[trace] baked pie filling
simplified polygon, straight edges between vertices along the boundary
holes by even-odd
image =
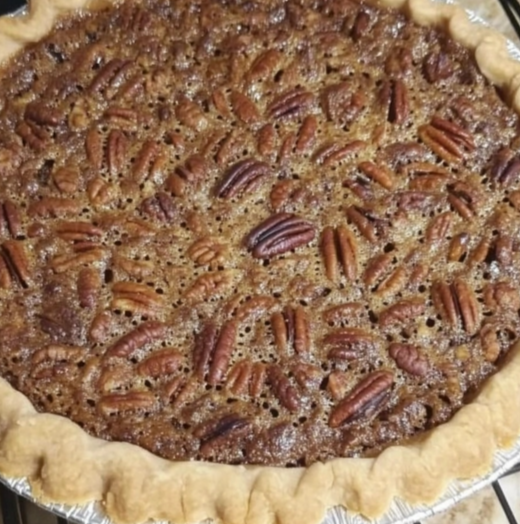
[[[306,465],[331,458],[373,456],[389,445],[407,441],[446,421],[476,394],[487,377],[496,372],[519,332],[520,167],[518,118],[478,70],[471,53],[438,30],[417,25],[399,12],[352,0],[242,2],[149,0],[62,19],[51,34],[4,65],[0,81],[0,306],[1,374],[40,410],[67,416],[96,437],[133,443],[171,460],[193,459],[231,464]]]

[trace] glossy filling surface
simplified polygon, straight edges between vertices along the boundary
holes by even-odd
[[[149,0],[62,21],[53,33],[3,66],[0,82],[0,373],[42,411],[65,415],[99,438],[132,442],[169,459],[199,459],[233,464],[304,465],[334,457],[374,455],[390,444],[409,439],[449,419],[497,368],[518,332],[520,161],[516,116],[478,71],[469,53],[439,31],[415,25],[399,13],[348,0],[305,2],[195,2]]]

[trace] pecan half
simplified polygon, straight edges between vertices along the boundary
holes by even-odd
[[[98,295],[101,288],[101,279],[99,271],[93,268],[85,268],[80,271],[78,277],[77,288],[80,306],[83,308],[87,308],[92,309],[97,305]]]
[[[314,144],[316,136],[318,125],[317,118],[313,115],[308,115],[303,121],[298,132],[295,147],[295,153],[304,153],[311,149]]]
[[[468,220],[477,214],[479,208],[479,204],[481,200],[480,192],[473,186],[468,183],[460,181],[447,185],[448,195],[448,201],[455,211],[464,219]]]
[[[451,262],[463,262],[466,257],[469,244],[471,236],[466,232],[462,232],[457,235],[451,240],[448,252],[448,260]]]
[[[332,411],[329,418],[329,426],[335,428],[354,421],[360,418],[368,418],[373,416],[380,411],[389,398],[394,379],[392,373],[383,370],[373,372],[358,383],[351,391]]]
[[[227,269],[227,270],[208,272],[197,277],[191,286],[187,291],[185,295],[186,298],[192,300],[207,300],[218,295],[227,295],[232,289],[240,275],[240,271],[233,269]]]
[[[279,211],[293,202],[297,202],[301,198],[304,193],[300,185],[296,180],[290,179],[285,179],[275,184],[270,193],[270,203],[274,211]]]
[[[323,377],[323,372],[319,366],[299,361],[291,365],[290,369],[298,385],[305,390],[314,391],[319,387]]]
[[[493,312],[497,312],[501,310],[504,312],[509,311],[512,313],[520,309],[520,294],[517,288],[514,286],[505,282],[499,282],[492,284],[488,284],[484,287],[483,296],[485,305]]]
[[[164,297],[160,295],[152,288],[144,284],[140,284],[131,282],[116,282],[112,287],[114,297],[110,304],[111,308],[115,310],[127,311],[151,317],[156,317],[163,311],[165,306]]]
[[[201,439],[201,443],[199,452],[202,457],[210,457],[220,448],[230,445],[232,440],[251,434],[253,422],[249,419],[235,414],[229,414],[210,421],[206,422],[195,428],[194,435]]]
[[[434,116],[429,124],[419,127],[419,135],[423,142],[432,149],[432,151],[442,159],[449,163],[458,163],[464,159],[467,151],[471,152],[476,149],[473,135],[456,123]]]
[[[178,215],[177,207],[170,195],[164,192],[157,192],[154,196],[147,198],[140,204],[139,209],[141,212],[149,216],[153,219],[160,222],[171,223]]]
[[[52,174],[52,178],[55,185],[61,193],[67,193],[74,194],[78,189],[80,181],[80,174],[78,169],[72,166],[65,166],[55,170]]]
[[[481,240],[472,251],[469,257],[469,265],[472,266],[479,264],[485,261],[487,257],[488,257],[492,247],[492,240],[487,236],[481,239]]]
[[[337,305],[327,309],[323,312],[322,317],[324,321],[330,324],[336,322],[341,322],[339,321],[350,319],[354,317],[358,317],[364,312],[364,308],[362,304],[358,302],[348,302],[346,303]]]
[[[428,372],[429,366],[428,361],[420,353],[417,347],[409,344],[397,343],[392,343],[389,347],[389,354],[396,363],[399,368],[413,375],[419,376],[423,376]]]
[[[147,321],[122,337],[116,342],[108,348],[105,354],[105,358],[114,357],[121,357],[125,358],[129,357],[138,350],[149,344],[163,340],[167,333],[167,326],[159,322],[153,321]]]
[[[210,237],[203,237],[192,244],[188,250],[188,256],[198,265],[204,266],[208,264],[210,268],[215,269],[222,265],[226,262],[227,254],[227,246]]]
[[[481,345],[486,361],[493,363],[497,360],[501,352],[501,346],[498,335],[499,327],[491,323],[487,323],[482,326],[479,335]]]
[[[251,192],[256,188],[263,178],[271,173],[270,165],[252,158],[241,161],[231,166],[226,172],[217,187],[215,192],[218,197],[223,198],[232,198],[244,192]]]
[[[267,380],[270,387],[276,397],[279,401],[281,405],[293,413],[298,411],[301,405],[301,396],[297,389],[291,383],[289,379],[278,365],[270,365],[267,369]]]
[[[293,308],[286,306],[282,312],[274,313],[271,318],[271,323],[276,345],[280,355],[289,355],[289,348],[297,354],[303,355],[309,353],[311,344],[310,335],[310,324],[306,314],[302,307]]]
[[[242,360],[236,364],[229,372],[226,382],[226,386],[230,392],[236,395],[247,395],[254,398],[259,396],[266,380],[266,365],[260,362],[253,363],[249,360]]]
[[[25,247],[23,242],[15,240],[6,240],[1,246],[0,258],[3,260],[2,268],[4,273],[7,270],[9,277],[9,281],[16,281],[24,288],[28,288],[32,283],[32,273],[29,266],[29,261],[25,251]],[[7,280],[7,275],[3,275],[2,280]]]
[[[371,179],[376,182],[384,188],[390,190],[394,187],[395,183],[394,180],[394,176],[390,170],[384,166],[380,166],[368,161],[366,161],[359,164],[358,167],[361,172]]]
[[[339,264],[345,275],[350,282],[357,278],[357,240],[350,230],[345,226],[341,225],[334,229],[329,225],[323,230],[321,242],[321,249],[327,275],[328,279],[334,282],[338,282],[340,278]]]
[[[376,348],[377,344],[377,338],[373,335],[359,328],[344,328],[333,332],[326,335],[323,340],[325,346],[331,347],[328,353],[327,358],[334,360],[352,360],[357,358]]]
[[[148,376],[154,378],[160,378],[173,373],[177,371],[182,361],[182,356],[179,351],[169,348],[154,352],[148,357],[139,363],[137,370],[138,374],[142,376]]]
[[[238,118],[247,124],[252,124],[257,122],[260,118],[260,114],[257,107],[252,101],[252,100],[242,93],[237,91],[233,91],[230,98],[233,111]]]
[[[97,405],[97,408],[100,413],[105,416],[128,412],[144,411],[149,412],[154,410],[156,406],[156,399],[152,392],[136,392],[122,393],[115,393],[103,396],[99,401]]]
[[[19,135],[26,144],[37,152],[41,152],[47,147],[49,140],[49,135],[45,130],[30,121],[28,122],[22,122],[18,124],[15,130],[16,134]]]
[[[371,242],[376,242],[380,236],[384,235],[390,223],[386,220],[378,217],[369,209],[358,206],[352,206],[346,209],[346,214],[348,218],[357,228],[364,237]]]
[[[248,81],[262,80],[274,76],[278,67],[283,59],[283,54],[277,50],[269,49],[256,57],[251,66],[247,74]]]
[[[452,63],[447,54],[442,51],[429,53],[425,58],[423,64],[423,72],[428,82],[433,84],[441,80],[444,80],[450,77],[454,71]]]
[[[425,236],[427,243],[432,247],[446,239],[453,221],[454,216],[452,212],[447,211],[436,216],[430,221],[426,229]]]
[[[366,11],[362,10],[356,15],[353,26],[351,30],[351,35],[354,41],[357,42],[366,34],[367,34],[369,29],[370,23],[370,15]]]
[[[196,336],[193,357],[195,373],[199,380],[205,379],[211,385],[216,385],[224,380],[235,345],[238,327],[237,321],[227,321],[219,331],[214,323],[211,322],[205,325],[201,333]]]
[[[403,300],[385,309],[379,316],[379,324],[383,327],[391,326],[395,324],[408,323],[420,317],[425,311],[425,304],[423,299],[414,298]]]
[[[455,328],[460,325],[468,334],[472,335],[476,333],[480,324],[480,307],[472,289],[461,279],[457,279],[452,283],[438,282],[433,285],[432,290],[432,297],[436,307],[450,325]]]
[[[390,269],[392,265],[393,255],[390,253],[382,253],[377,255],[369,260],[367,266],[363,275],[363,280],[367,285],[372,286],[386,274]]]
[[[208,126],[208,121],[201,107],[196,103],[185,96],[181,96],[178,101],[175,111],[175,115],[182,124],[196,131],[202,132]]]
[[[283,213],[278,213],[270,217],[261,223],[248,234],[244,242],[248,250],[252,251],[253,257],[261,259],[266,258],[270,258],[284,253],[296,248],[307,244],[313,240],[315,236],[315,227],[309,222],[293,214]]]
[[[161,154],[161,150],[157,143],[153,141],[146,141],[143,145],[136,158],[132,168],[132,179],[139,184],[148,179],[154,179],[154,175],[160,170],[164,161]]]
[[[109,311],[104,311],[97,314],[92,321],[88,334],[89,340],[96,343],[103,343],[107,341],[108,337],[113,326],[114,321],[113,316]]]
[[[106,205],[115,200],[118,195],[118,191],[115,185],[107,182],[102,177],[95,177],[88,182],[87,187],[87,194],[90,202],[93,206],[97,207]]]
[[[98,72],[87,89],[87,92],[91,94],[102,92],[106,88],[114,81],[119,84],[119,74],[127,69],[131,62],[116,58],[105,64]]]
[[[380,102],[386,109],[388,122],[393,124],[402,125],[407,119],[409,115],[409,108],[408,91],[403,80],[399,79],[395,80],[388,80],[384,82],[379,95]]]
[[[343,145],[336,142],[328,142],[318,148],[313,155],[313,159],[316,163],[324,166],[325,167],[329,166],[341,161],[346,158],[356,154],[366,146],[366,142],[359,140],[355,140],[351,142]]]
[[[312,105],[314,100],[314,96],[302,88],[296,88],[276,97],[267,107],[267,114],[269,118],[281,118],[298,116]]]
[[[509,147],[502,148],[493,158],[490,173],[492,179],[496,181],[496,182],[505,186],[509,186],[516,182],[520,176],[520,157],[513,152]]]
[[[276,146],[276,139],[277,135],[276,130],[273,124],[266,124],[258,131],[257,140],[257,148],[260,154],[267,157],[271,157],[274,155]]]
[[[27,105],[24,114],[24,119],[32,121],[39,125],[55,127],[63,123],[64,119],[64,115],[57,109],[53,108],[41,101],[35,100]]]
[[[6,200],[0,207],[0,228],[4,230],[4,225],[5,227],[12,238],[15,239],[21,235],[22,229],[22,225],[20,213],[17,205],[15,205],[11,200]]]
[[[408,187],[413,190],[426,191],[435,191],[446,185],[446,182],[449,182],[451,178],[450,172],[440,166],[426,162],[414,162],[404,167],[403,172],[407,177],[412,179]]]
[[[72,221],[70,222],[59,222],[55,229],[56,233],[61,239],[69,241],[87,241],[97,239],[103,235],[104,230],[88,222]]]
[[[408,47],[396,47],[392,50],[391,50],[385,63],[385,72],[390,76],[401,76],[410,71],[413,65],[413,59],[412,50]]]
[[[327,390],[333,399],[337,401],[345,397],[346,393],[347,393],[350,381],[347,373],[337,370],[336,370],[329,374],[327,381]]]
[[[104,161],[103,140],[101,135],[97,129],[90,129],[86,136],[85,143],[85,147],[87,158],[94,169],[99,170],[101,169]]]
[[[53,258],[50,263],[50,267],[58,274],[79,268],[85,265],[89,265],[101,261],[108,256],[109,252],[102,248],[97,248],[87,243],[87,248],[84,252],[80,251],[70,255],[68,254],[59,255]],[[75,244],[74,247],[77,248],[78,246],[82,247],[81,244]]]
[[[49,362],[54,364],[60,362],[78,361],[84,356],[87,350],[85,348],[61,345],[51,345],[38,350],[32,355],[31,360],[32,364],[36,366],[44,362]]]
[[[125,134],[121,131],[117,129],[112,129],[108,135],[107,150],[106,155],[108,168],[110,175],[114,176],[121,172],[126,160],[128,145],[128,140]]]
[[[186,184],[197,184],[206,174],[209,168],[207,162],[203,156],[196,154],[186,159],[183,165],[177,166],[174,172],[168,178],[165,185],[166,189],[177,196],[182,196],[184,193]]]
[[[252,363],[250,360],[243,360],[235,364],[228,374],[226,381],[226,386],[229,391],[235,395],[249,394],[249,385],[251,377]]]

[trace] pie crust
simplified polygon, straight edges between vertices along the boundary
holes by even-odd
[[[411,503],[432,503],[440,496],[452,479],[473,477],[489,471],[495,450],[513,445],[520,434],[520,410],[516,404],[520,396],[520,343],[509,350],[507,361],[499,372],[488,380],[473,402],[459,410],[451,420],[405,445],[389,447],[376,458],[354,459],[341,458],[303,468],[288,469],[259,466],[232,466],[198,462],[169,462],[131,444],[106,442],[89,436],[74,423],[60,416],[37,413],[26,397],[0,378],[0,470],[4,476],[29,478],[35,496],[40,500],[74,504],[95,500],[101,500],[107,513],[115,522],[134,523],[155,519],[169,520],[176,523],[201,522],[209,518],[229,524],[261,524],[299,522],[311,524],[322,522],[328,507],[341,506],[369,517],[376,517],[384,513],[396,496]],[[464,11],[457,7],[434,4],[428,0],[383,0],[380,4],[405,9],[419,24],[444,26],[456,40],[474,51],[480,69],[487,78],[501,89],[514,108],[520,112],[520,64],[509,58],[504,37],[489,29],[471,24]],[[116,2],[80,0],[33,0],[28,14],[22,17],[0,19],[0,61],[4,60],[30,42],[37,41],[50,31],[56,18],[66,11],[82,8],[95,9]]]

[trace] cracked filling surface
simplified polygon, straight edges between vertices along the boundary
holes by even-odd
[[[373,456],[386,447],[415,437],[447,420],[478,391],[483,381],[497,370],[519,331],[520,163],[517,116],[478,70],[470,53],[440,31],[416,25],[398,12],[348,0],[240,2],[146,0],[62,20],[50,35],[4,64],[0,81],[0,373],[41,411],[65,415],[97,437],[134,443],[168,459],[195,459],[232,464],[303,465],[336,457]]]

